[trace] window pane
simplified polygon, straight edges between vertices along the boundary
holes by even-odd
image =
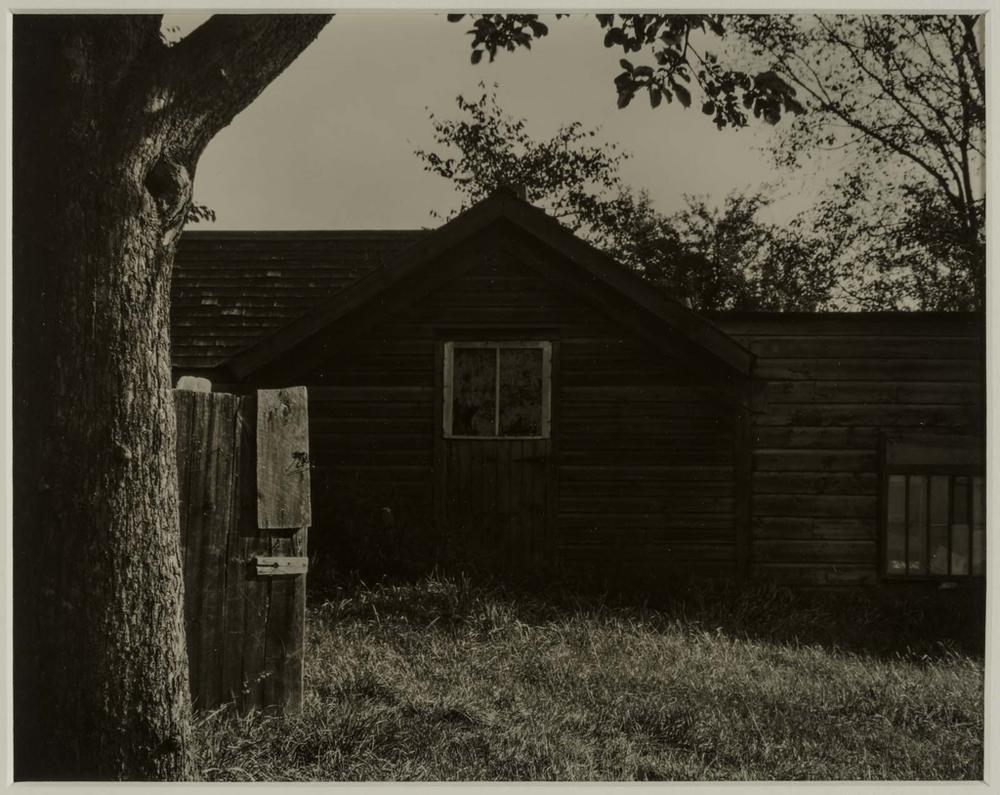
[[[968,514],[969,482],[969,477],[955,477],[954,482],[952,524],[951,530],[952,536],[952,546],[951,573],[955,575],[969,574],[969,518]]]
[[[452,434],[462,436],[493,436],[495,425],[496,389],[496,348],[466,348],[454,347]]]
[[[505,348],[500,350],[500,436],[535,436],[542,432],[542,375],[543,351],[539,348]]]
[[[985,504],[984,481],[982,477],[974,477],[972,483],[973,488],[972,495],[972,559],[971,570],[974,575],[985,575]]]
[[[905,487],[906,477],[901,475],[893,475],[889,477],[888,490],[887,540],[886,551],[886,570],[888,574],[905,574]]]
[[[908,572],[912,574],[927,574],[926,544],[927,524],[927,476],[909,476],[909,544],[908,553],[909,557]]]
[[[931,480],[930,509],[930,574],[946,575],[948,571],[948,529],[949,507],[949,478],[945,476],[933,476]]]

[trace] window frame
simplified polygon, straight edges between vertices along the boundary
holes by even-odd
[[[442,398],[443,408],[442,425],[443,435],[445,439],[510,441],[546,439],[551,438],[552,422],[551,397],[552,375],[552,342],[548,340],[464,340],[454,339],[443,342],[443,367]],[[500,379],[499,375],[500,350],[505,349],[540,349],[542,353],[542,396],[540,434],[528,435],[469,435],[453,433],[454,363],[454,353],[455,349],[496,349],[494,417],[494,430],[499,432],[500,398]]]
[[[924,435],[909,437],[896,437],[883,434],[880,447],[879,532],[879,577],[886,582],[980,582],[985,579],[986,565],[988,492],[981,440],[973,436]],[[904,557],[909,564],[909,477],[926,477],[926,573],[889,572],[889,484],[891,475],[906,477],[904,502],[905,510],[904,524],[905,550]],[[930,573],[931,485],[932,477],[948,477],[948,565],[951,569],[952,529],[955,512],[955,478],[968,477],[969,572],[964,574]],[[973,478],[983,478],[983,573],[973,573]]]

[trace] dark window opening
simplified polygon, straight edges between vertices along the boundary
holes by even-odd
[[[551,391],[551,343],[533,340],[528,342],[445,342],[444,417],[444,432],[448,438],[545,438],[549,436]]]
[[[978,475],[956,474],[897,474],[888,475],[886,507],[885,573],[892,576],[983,576],[985,572],[985,497],[984,478]]]

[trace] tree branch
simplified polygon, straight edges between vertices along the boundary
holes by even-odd
[[[975,27],[979,20],[979,15],[963,15],[959,18],[963,26],[963,40],[964,44],[963,51],[970,68],[973,73],[974,79],[979,90],[980,96],[985,97],[985,71],[975,32]]]
[[[845,49],[857,67],[880,87],[884,96],[888,97],[904,114],[911,118],[924,135],[924,139],[931,148],[937,150],[956,183],[960,188],[961,178],[955,165],[953,156],[944,143],[944,135],[939,139],[922,118],[912,110],[908,103],[893,90],[883,77],[870,68],[855,46],[845,38],[837,34],[833,28],[821,20],[820,25],[831,41]],[[920,160],[908,149],[901,146],[893,146],[901,153],[906,154],[920,165]],[[869,28],[867,18],[862,18],[862,24],[870,34],[874,33],[873,29]],[[950,133],[950,128],[946,127],[946,132]],[[925,167],[931,173],[931,168]]]
[[[933,101],[920,89],[919,78],[911,75],[906,71],[906,65],[896,57],[895,49],[883,33],[881,42],[888,63],[892,65],[903,81],[904,87],[913,92],[920,102],[915,104],[920,104],[936,118],[951,140],[959,149],[963,149],[963,142],[961,138],[952,128],[947,115],[941,108],[941,103]],[[890,93],[894,100],[903,107],[903,97]],[[878,35],[873,27],[871,35]]]
[[[914,163],[922,169],[936,181],[957,211],[962,212],[963,208],[961,198],[953,192],[947,178],[936,169],[928,160],[883,134],[873,125],[867,124],[849,114],[836,100],[829,95],[815,70],[798,54],[792,54],[813,77],[817,82],[816,88],[810,85],[793,70],[781,53],[775,53],[775,57],[783,67],[790,80],[803,89],[819,103],[820,110],[834,114],[846,124]]]
[[[187,155],[196,160],[210,139],[258,96],[316,37],[333,15],[297,14],[241,15],[215,15],[169,50],[166,57],[167,90],[173,93],[179,126],[186,127]]]

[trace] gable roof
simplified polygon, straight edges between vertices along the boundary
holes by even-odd
[[[544,212],[502,189],[439,228],[415,240],[393,259],[373,269],[272,334],[264,336],[232,357],[226,365],[226,370],[239,381],[265,367],[349,313],[356,310],[408,276],[430,264],[447,251],[498,221],[503,219],[540,241],[570,263],[656,317],[683,337],[735,371],[748,376],[754,355],[708,320],[678,302],[666,297],[607,255],[577,237]]]
[[[172,281],[171,328],[174,367],[188,372],[218,368],[243,349],[284,327],[361,277],[385,264],[427,231],[399,231],[277,232],[184,232],[177,248]]]

